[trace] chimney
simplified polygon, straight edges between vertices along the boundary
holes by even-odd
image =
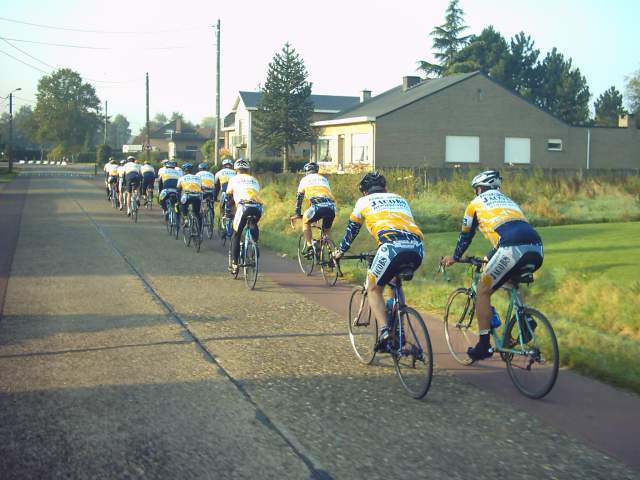
[[[181,118],[178,117],[176,120],[176,133],[181,133]]]
[[[630,128],[634,126],[635,124],[635,115],[631,114],[623,114],[618,116],[618,127],[623,128]]]
[[[365,89],[360,92],[360,103],[370,100],[371,96],[371,91]]]
[[[403,86],[402,90],[405,91],[421,82],[421,78],[416,76],[404,76],[403,79]]]

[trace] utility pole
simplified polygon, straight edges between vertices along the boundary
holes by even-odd
[[[219,153],[219,145],[218,147],[220,132],[220,18],[217,22],[216,35],[217,58],[216,77],[216,110],[215,143],[215,151],[214,162],[217,168],[220,162]]]
[[[9,136],[8,159],[8,170],[10,174],[12,171],[13,160],[12,155],[12,135],[13,131],[12,100],[12,96],[13,92],[21,90],[21,87],[15,89],[9,93]]]
[[[104,140],[103,144],[107,145],[107,132],[108,112],[108,101],[105,100],[105,107],[104,126]]]
[[[146,154],[146,160],[149,161],[150,159],[150,153],[149,151],[150,143],[149,108],[149,76],[147,71],[146,76],[146,142],[145,146]]]

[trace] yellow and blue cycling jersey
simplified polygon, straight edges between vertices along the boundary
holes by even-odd
[[[191,174],[184,175],[178,180],[177,187],[184,194],[198,194],[202,193],[202,186],[201,179],[197,175]]]
[[[108,176],[110,177],[114,177],[118,176],[118,168],[119,168],[117,164],[109,164],[105,165],[105,170]]]
[[[226,191],[228,183],[230,179],[236,176],[236,172],[232,169],[228,168],[224,168],[215,173],[215,178],[214,199],[218,200],[217,199],[219,193]]]
[[[181,171],[174,168],[163,167],[158,170],[159,184],[159,189],[161,190],[169,188],[177,188],[177,184],[179,179],[182,175]]]
[[[531,244],[536,245],[543,243],[535,230],[528,222],[520,207],[510,198],[499,190],[487,190],[474,198],[465,210],[461,232],[456,247],[453,258],[459,260],[467,249],[478,227],[495,249],[499,247]]]
[[[202,189],[212,191],[215,185],[215,178],[214,174],[208,171],[199,171],[196,175],[200,177],[202,185]]]
[[[344,237],[340,246],[341,251],[347,251],[358,233],[363,223],[367,224],[367,228],[376,241],[378,246],[384,243],[393,242],[401,240],[413,240],[420,241],[424,238],[420,229],[415,222],[407,200],[397,194],[385,192],[368,194],[360,198],[357,202],[351,214]]]
[[[260,186],[257,180],[253,176],[246,174],[238,174],[229,180],[226,191],[227,197],[232,196],[236,205],[242,202],[258,203],[263,204],[259,196]]]
[[[319,203],[334,202],[334,198],[332,194],[329,182],[325,177],[316,173],[305,175],[300,181],[296,197],[296,205],[295,209],[296,215],[300,215],[303,201],[305,199],[309,200],[310,204]]]

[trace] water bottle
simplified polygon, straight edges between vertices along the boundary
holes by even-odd
[[[494,329],[498,328],[501,324],[501,321],[497,312],[495,308],[493,306],[492,309],[491,328]]]

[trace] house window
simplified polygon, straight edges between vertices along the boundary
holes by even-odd
[[[446,136],[445,155],[445,161],[448,163],[479,163],[479,137],[475,136]]]
[[[528,138],[505,137],[504,162],[508,164],[530,164],[530,155],[530,139]]]
[[[351,145],[352,163],[368,163],[369,161],[368,155],[369,141],[369,134],[351,134]]]
[[[563,151],[563,143],[562,139],[548,139],[547,142],[547,150],[552,151]]]
[[[317,142],[317,162],[332,162],[330,147],[330,138],[319,138]]]
[[[198,149],[198,147],[196,146],[186,146],[185,149],[187,151],[197,151]]]

